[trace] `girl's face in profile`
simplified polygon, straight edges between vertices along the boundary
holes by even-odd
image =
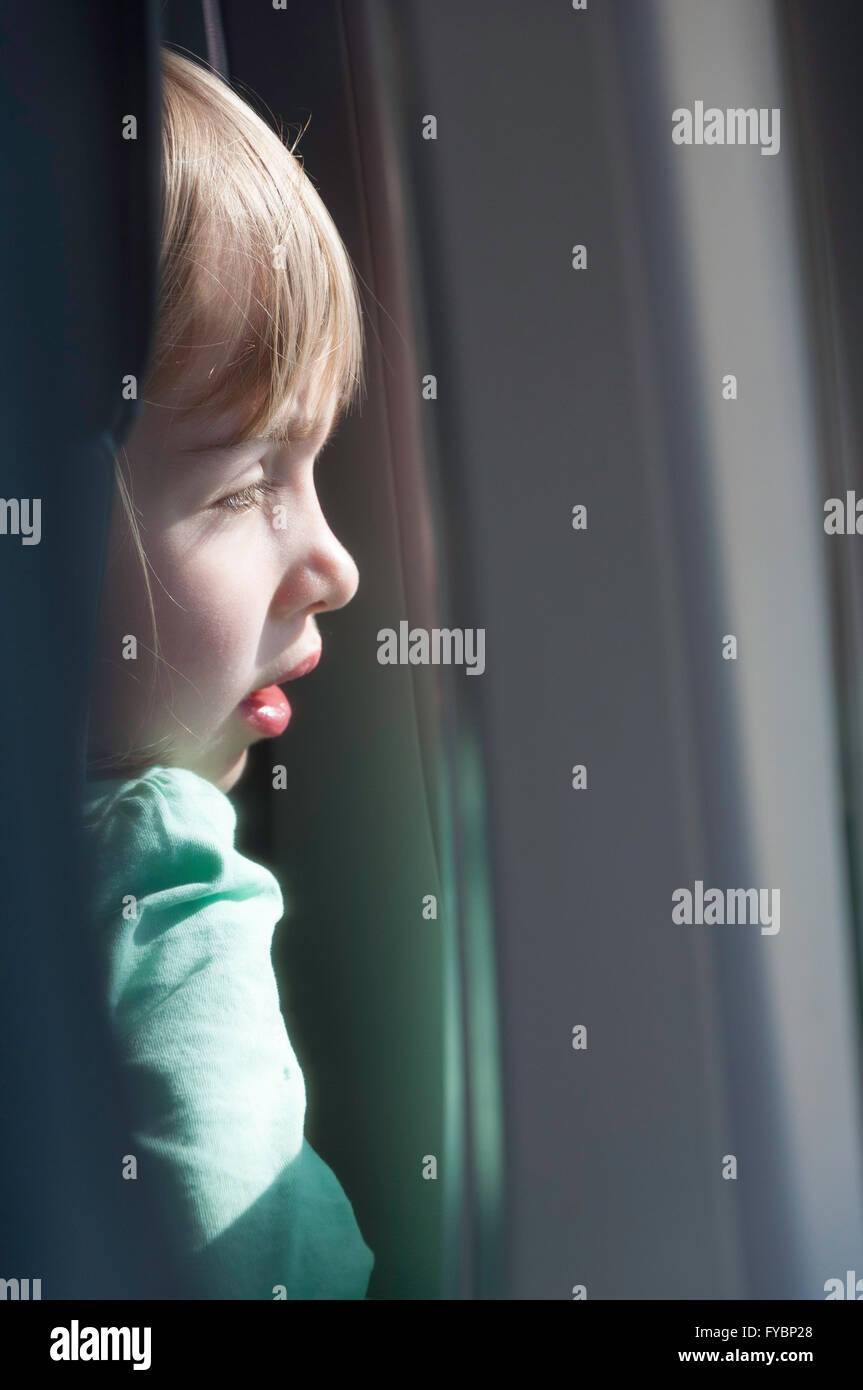
[[[261,440],[235,445],[237,420],[196,411],[182,419],[172,407],[184,404],[183,393],[202,384],[214,363],[211,348],[191,350],[170,401],[145,404],[126,445],[132,500],[148,565],[161,659],[154,662],[151,612],[141,563],[122,505],[114,503],[91,703],[91,754],[97,758],[141,750],[141,763],[185,767],[229,791],[244,771],[249,743],[266,735],[249,720],[241,704],[254,691],[283,682],[287,674],[321,649],[315,614],[347,605],[358,589],[358,568],[326,524],[315,490],[312,468],[332,426],[332,414],[309,439],[286,446]],[[124,660],[130,636],[137,638],[137,658]]]

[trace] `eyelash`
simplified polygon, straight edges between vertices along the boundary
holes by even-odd
[[[250,510],[255,504],[260,502],[276,491],[275,487],[268,479],[260,479],[245,488],[218,501],[217,505],[230,511],[243,512]]]

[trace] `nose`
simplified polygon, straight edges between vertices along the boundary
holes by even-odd
[[[352,556],[331,531],[318,507],[317,519],[302,530],[303,542],[298,551],[294,548],[273,600],[273,617],[290,617],[304,608],[312,613],[336,610],[348,604],[357,592],[359,581],[358,568]]]

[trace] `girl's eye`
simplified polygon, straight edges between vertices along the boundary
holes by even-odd
[[[241,490],[218,501],[217,506],[236,511],[247,511],[259,503],[274,490],[272,484],[266,479],[260,479]]]

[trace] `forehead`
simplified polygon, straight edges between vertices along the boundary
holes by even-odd
[[[198,452],[230,445],[241,437],[252,410],[237,406],[230,410],[220,409],[217,401],[193,410],[194,397],[203,390],[215,370],[224,366],[224,348],[222,344],[205,344],[191,348],[184,348],[176,354],[176,375],[173,384],[162,388],[158,397],[145,401],[146,433],[163,448]],[[307,413],[313,382],[307,381],[284,405],[267,427],[266,438],[282,444],[312,439],[318,449],[333,431],[338,411],[336,400],[325,401],[322,414],[310,419]]]

